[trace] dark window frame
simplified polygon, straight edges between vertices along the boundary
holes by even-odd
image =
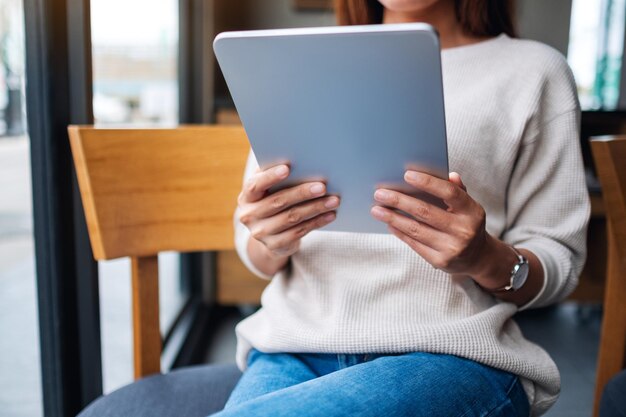
[[[67,124],[93,124],[92,105],[89,0],[24,0],[26,45],[27,113],[31,151],[34,226],[40,337],[43,402],[44,413],[48,416],[74,416],[86,405],[102,393],[102,377],[97,266],[92,257],[70,152],[67,130]]]

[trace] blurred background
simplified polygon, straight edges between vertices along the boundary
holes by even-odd
[[[71,70],[63,80],[75,89],[71,92],[88,98],[96,126],[174,126],[180,123],[238,123],[237,116],[212,54],[211,43],[216,34],[225,30],[334,25],[334,15],[328,1],[264,0],[93,0],[62,2],[82,6],[66,10],[68,48],[60,46],[59,56],[89,60],[88,74],[78,83]],[[583,115],[582,138],[591,196],[596,196],[590,231],[591,252],[581,285],[569,301],[558,307],[518,317],[528,337],[543,344],[555,358],[563,373],[563,395],[549,416],[590,416],[591,412],[604,276],[606,266],[605,223],[586,140],[590,134],[626,132],[626,73],[623,69],[626,0],[517,0],[520,37],[539,40],[555,47],[566,56],[576,78]],[[0,0],[0,416],[38,417],[44,415],[44,390],[52,390],[42,377],[40,332],[46,332],[49,324],[39,323],[42,306],[50,303],[37,279],[33,222],[36,209],[31,178],[41,176],[42,163],[50,160],[31,150],[30,131],[26,114],[42,110],[27,108],[26,85],[31,82],[34,90],[53,91],[57,78],[27,79],[27,56],[34,66],[38,61],[33,48],[48,34],[45,24],[36,16],[41,4],[55,5],[55,1]],[[172,252],[160,256],[161,332],[166,335],[165,370],[185,363],[234,361],[234,324],[255,308],[255,303],[216,308],[211,290],[215,285],[210,269],[210,254],[181,255]],[[129,260],[101,262],[90,274],[95,277],[100,338],[95,338],[94,361],[101,363],[102,386],[92,382],[93,392],[109,392],[132,381],[132,364]],[[199,304],[211,317],[203,327],[186,325],[185,316]],[[185,343],[194,333],[204,340],[184,362]],[[76,52],[72,43],[82,35],[89,51]],[[79,307],[72,309],[74,315],[88,314]]]

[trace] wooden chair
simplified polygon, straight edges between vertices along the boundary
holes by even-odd
[[[134,340],[134,373],[136,379],[159,371],[162,342],[159,328],[158,253],[164,251],[185,252],[219,250],[218,263],[218,301],[248,303],[257,302],[265,283],[252,277],[233,252],[233,215],[249,148],[244,130],[240,127],[201,126],[170,129],[101,129],[85,126],[69,126],[70,141],[94,256],[97,261],[125,257],[131,257]]]
[[[625,358],[626,352],[626,278],[624,274],[626,267],[626,136],[607,136],[591,138],[591,147],[597,171],[602,187],[602,192],[607,214],[609,249],[603,319],[597,368],[597,374],[594,407],[594,416],[598,416],[599,406],[603,388],[610,378],[622,370],[626,364]]]

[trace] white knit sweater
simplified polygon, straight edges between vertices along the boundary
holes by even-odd
[[[560,388],[560,373],[549,355],[541,348],[525,339],[512,317],[519,310],[515,305],[500,301],[482,290],[469,277],[451,276],[434,268],[393,235],[315,231],[303,238],[300,251],[291,257],[290,267],[275,275],[262,296],[262,308],[237,326],[238,345],[237,362],[244,370],[247,353],[252,346],[264,352],[387,353],[425,351],[457,355],[520,375],[535,415],[540,415],[556,401]],[[460,173],[470,195],[486,209],[488,232],[513,245],[532,251],[541,261],[545,274],[545,284],[539,295],[523,308],[544,306],[562,299],[574,289],[585,258],[585,234],[589,213],[589,206],[579,146],[579,108],[573,78],[565,60],[558,52],[542,44],[501,35],[481,43],[443,50],[442,61],[450,170]],[[236,220],[236,247],[241,258],[252,271],[263,277],[250,262],[245,248],[250,232]],[[249,177],[257,165],[252,154],[245,174]]]

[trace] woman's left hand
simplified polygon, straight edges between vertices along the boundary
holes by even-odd
[[[378,189],[374,196],[376,201],[381,204],[373,207],[370,212],[375,218],[388,224],[390,231],[408,245],[434,267],[451,274],[480,275],[489,236],[485,229],[486,217],[484,208],[468,194],[458,173],[449,174],[449,182],[425,173],[414,171],[406,171],[404,179],[410,186],[440,199],[446,204],[447,210],[400,192],[387,189]],[[412,219],[391,209],[397,209],[414,216]]]

